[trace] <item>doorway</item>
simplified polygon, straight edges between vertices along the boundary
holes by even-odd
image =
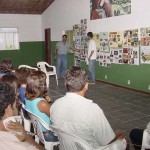
[[[49,64],[51,65],[51,30],[52,29],[48,28],[46,29],[45,30],[45,61]]]

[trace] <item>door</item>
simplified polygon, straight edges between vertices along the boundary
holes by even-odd
[[[51,64],[51,32],[50,28],[46,29],[45,30],[45,61],[49,64]]]

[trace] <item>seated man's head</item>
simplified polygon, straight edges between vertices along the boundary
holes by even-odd
[[[66,87],[68,92],[83,92],[83,96],[84,94],[88,88],[88,77],[86,71],[80,67],[76,66],[74,66],[72,67],[71,68],[67,70],[65,77],[65,81]]]
[[[9,85],[6,83],[1,83],[0,81],[0,120],[3,120],[9,117],[14,116],[15,116],[17,112],[16,103],[15,96],[15,92],[13,88]]]

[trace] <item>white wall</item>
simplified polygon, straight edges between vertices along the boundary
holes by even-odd
[[[63,30],[71,30],[74,24],[79,24],[81,19],[88,19],[88,31],[91,31],[95,33],[99,32],[116,31],[120,31],[128,29],[132,29],[137,28],[150,26],[150,10],[149,8],[150,4],[150,0],[131,0],[132,2],[131,11],[132,11],[130,15],[126,15],[122,16],[108,18],[96,20],[90,20],[90,0],[55,0],[52,4],[42,15],[42,31],[46,28],[51,28],[52,41],[56,41],[61,40],[61,34]]]
[[[14,14],[0,14],[0,27],[18,27],[19,29],[19,40],[20,42],[27,41],[42,41],[42,30],[41,15],[30,15]]]

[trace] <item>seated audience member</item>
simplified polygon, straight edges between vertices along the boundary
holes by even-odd
[[[75,66],[73,66],[73,67],[68,70],[67,70],[65,78],[65,83],[67,90],[67,92],[65,96],[61,98],[56,100],[52,105],[50,110],[50,114],[53,125],[62,130],[72,134],[76,135],[81,138],[88,142],[92,147],[96,149],[100,147],[100,146],[104,146],[112,142],[118,138],[122,138],[122,136],[121,132],[115,135],[115,134],[104,114],[101,108],[91,100],[88,99],[84,97],[85,94],[88,89],[88,77],[86,71],[79,67]]]
[[[46,101],[44,97],[47,96],[47,90],[46,81],[46,77],[45,77],[43,72],[41,71],[36,71],[32,73],[31,73],[27,79],[27,84],[25,97],[25,105],[27,109],[38,116],[42,119],[49,125],[51,124],[50,115],[50,104]],[[50,131],[48,131],[41,125],[45,140],[48,141],[58,141],[58,137],[57,137]]]
[[[6,74],[11,74],[13,69],[13,64],[11,60],[12,59],[6,59],[2,60],[2,61],[0,65],[0,77],[1,77]]]
[[[144,129],[138,129],[136,128],[131,131],[129,136],[130,136],[131,141],[134,146],[135,150],[141,150],[143,135]],[[150,134],[150,121],[147,126],[147,130]]]
[[[15,75],[11,74],[8,74],[3,76],[2,75],[1,82],[3,82],[8,84],[14,89],[16,97],[15,101],[16,99],[16,103],[18,110],[18,112],[20,112],[21,104],[20,103],[19,96],[19,92],[20,84],[19,80]]]
[[[46,76],[44,72],[40,71],[35,71],[35,70],[24,67],[23,67],[19,69],[18,68],[15,72],[16,77],[17,76],[20,81],[20,98],[22,103],[25,104],[25,95],[27,83],[27,79],[30,74],[34,72],[38,72],[36,73],[41,74],[42,77],[43,75],[43,79],[44,77],[46,81]],[[47,97],[43,97],[49,102],[51,101],[50,97],[46,96]]]
[[[3,121],[9,117],[15,116],[17,111],[16,110],[16,105],[15,94],[14,90],[11,86],[6,83],[2,83],[1,81],[0,86],[0,149],[4,150],[8,149],[15,150],[31,150],[44,149],[43,147],[36,143],[32,137],[26,133],[26,132],[21,125],[17,122],[10,121],[6,124],[4,125]]]

